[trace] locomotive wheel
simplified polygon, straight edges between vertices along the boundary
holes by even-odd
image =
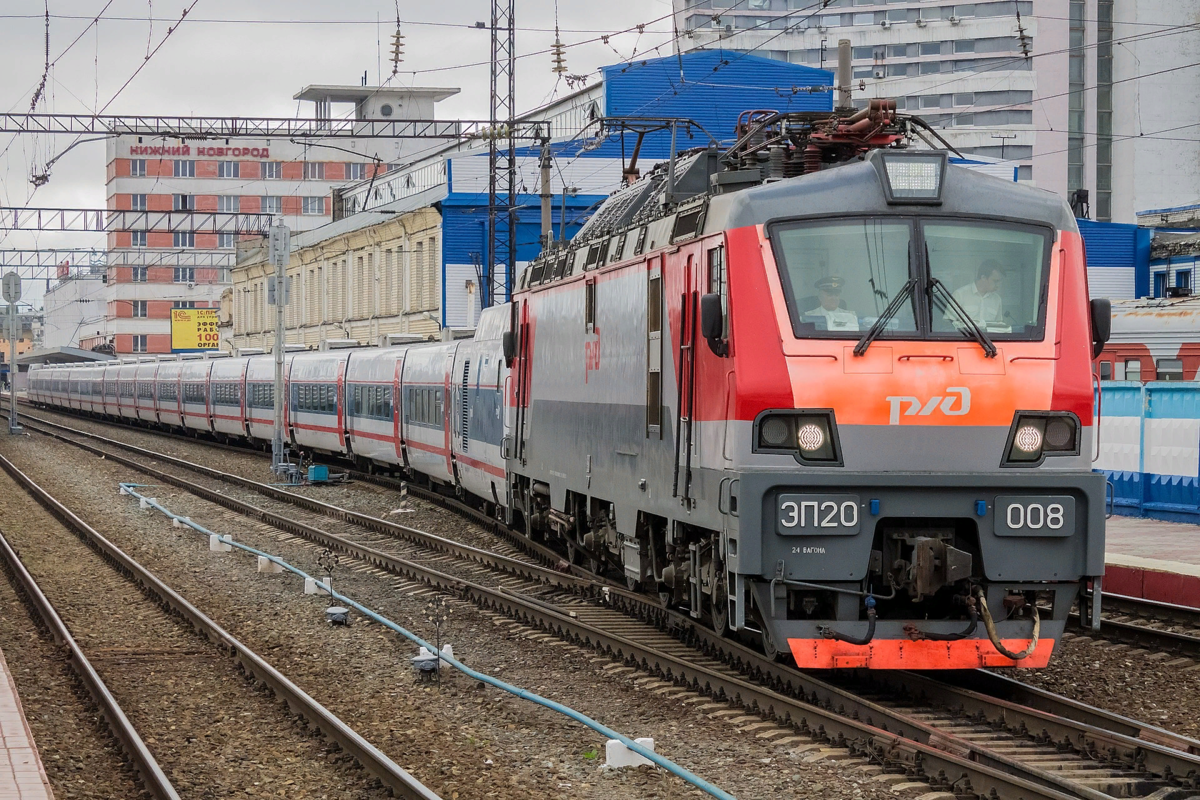
[[[778,662],[783,660],[783,655],[774,642],[765,625],[761,637],[761,643],[764,654],[768,659]]]
[[[728,599],[723,580],[716,585],[712,596],[711,611],[712,627],[719,636],[724,636],[729,632],[728,619]]]

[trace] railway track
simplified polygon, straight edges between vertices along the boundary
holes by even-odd
[[[1200,658],[1200,609],[1114,594],[1104,593],[1102,597],[1102,609],[1099,636],[1132,645],[1194,658]],[[1073,612],[1073,619],[1079,620],[1078,612]]]
[[[886,768],[920,777],[936,789],[963,795],[1027,798],[1200,797],[1200,743],[987,673],[968,673],[964,685],[908,673],[879,673],[826,680],[768,660],[762,654],[724,638],[645,597],[598,580],[533,563],[528,558],[476,548],[93,433],[26,416],[31,427],[319,545],[336,549],[407,580],[439,588],[574,642],[594,647],[679,685],[725,699],[811,736],[843,747]],[[266,498],[253,503],[235,496],[243,491]],[[480,517],[474,510],[457,503],[459,512]]]
[[[361,787],[364,797],[393,796],[421,800],[437,800],[437,796],[256,654],[75,514],[4,457],[0,456],[9,503],[22,493],[31,501],[21,509],[38,538],[27,540],[23,559],[6,539],[0,542],[0,555],[29,602],[57,640],[66,646],[72,664],[149,794],[163,799],[180,797],[148,746],[148,741],[169,759],[170,772],[194,788],[214,780],[211,761],[223,745],[240,749],[239,765],[261,749],[266,759],[281,751],[308,759],[306,768],[293,775],[293,781],[312,779],[325,786],[342,783]],[[322,758],[307,729],[260,695],[254,684],[263,685],[363,768],[356,778]],[[253,783],[264,775],[255,761],[248,767],[231,767],[221,781]],[[26,565],[31,553],[39,561],[40,587]],[[276,767],[283,781],[292,768]],[[129,721],[136,717],[145,737]],[[58,599],[58,610],[48,597]]]

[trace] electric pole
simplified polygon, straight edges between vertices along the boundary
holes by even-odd
[[[284,412],[284,312],[288,299],[286,271],[290,256],[290,230],[279,217],[269,232],[269,261],[274,267],[275,275],[269,282],[268,290],[269,300],[275,305],[275,343],[274,347],[275,367],[273,396],[274,416],[274,429],[272,443],[272,472],[277,475],[285,473],[288,469],[285,455],[283,422]]]
[[[22,287],[20,275],[16,272],[10,272],[4,275],[2,282],[2,291],[3,299],[9,303],[9,385],[10,401],[9,434],[20,434],[21,429],[18,423],[17,410],[16,378],[17,374],[16,353],[16,341],[19,329],[18,325],[17,302],[21,299]]]

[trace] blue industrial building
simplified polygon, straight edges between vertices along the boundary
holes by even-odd
[[[1085,245],[1090,296],[1118,300],[1128,300],[1147,296],[1150,288],[1150,251],[1151,231],[1132,224],[1096,222],[1080,218],[1078,225]]]
[[[738,115],[747,110],[826,111],[832,110],[832,72],[745,54],[708,50],[603,67],[601,81],[521,117],[522,121],[546,121],[551,129],[553,221],[554,235],[572,236],[597,206],[620,185],[623,164],[633,155],[637,135],[630,131],[597,139],[599,117],[688,118],[696,124],[677,129],[677,149],[731,143]],[[451,328],[468,327],[477,318],[482,286],[488,285],[485,270],[488,228],[488,148],[455,145],[405,169],[394,171],[371,186],[372,197],[347,192],[349,209],[399,213],[434,204],[442,215],[441,258],[442,326]],[[518,179],[517,260],[514,276],[541,251],[540,148],[535,144],[517,148]],[[663,129],[646,135],[637,156],[642,172],[671,155],[671,133]]]

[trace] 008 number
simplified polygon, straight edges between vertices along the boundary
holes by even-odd
[[[1025,505],[1014,503],[1007,505],[1005,521],[1010,529],[1015,530],[1025,529],[1038,530],[1045,528],[1052,530],[1061,530],[1065,523],[1065,510],[1062,504],[1056,503],[1045,505],[1038,503],[1032,503]]]

